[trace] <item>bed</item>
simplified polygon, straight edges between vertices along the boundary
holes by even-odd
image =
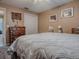
[[[46,33],[42,33],[30,35],[25,35],[20,37],[15,40],[13,44],[9,47],[8,51],[12,51],[17,53],[17,55],[19,58],[20,59],[79,59],[79,35],[74,34],[60,33],[54,33],[48,32]]]

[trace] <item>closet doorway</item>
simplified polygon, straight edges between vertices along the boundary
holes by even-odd
[[[6,9],[1,7],[0,8],[0,47],[2,47],[6,45],[6,19],[5,21],[6,17]]]

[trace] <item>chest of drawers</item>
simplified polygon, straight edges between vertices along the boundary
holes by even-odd
[[[20,36],[25,35],[25,27],[9,27],[8,30],[8,37],[7,44],[10,45],[17,39],[15,38],[18,38]]]

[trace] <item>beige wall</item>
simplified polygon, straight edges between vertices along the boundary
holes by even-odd
[[[54,27],[55,32],[59,31],[58,30],[58,26],[61,25],[63,28],[64,32],[69,33],[71,33],[71,29],[75,27],[79,26],[79,1],[74,1],[72,2],[71,2],[67,4],[65,4],[56,8],[49,10],[39,14],[39,32],[47,32],[48,30],[49,24]],[[61,10],[66,9],[67,8],[74,8],[74,16],[72,17],[67,18],[69,17],[61,17]],[[55,15],[53,14],[57,14],[57,21],[55,22],[51,22],[50,24],[49,19],[50,14],[51,15]]]

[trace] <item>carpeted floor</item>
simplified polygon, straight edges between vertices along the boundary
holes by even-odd
[[[5,47],[0,47],[0,59],[11,59],[11,56],[7,54],[7,49],[9,48]]]

